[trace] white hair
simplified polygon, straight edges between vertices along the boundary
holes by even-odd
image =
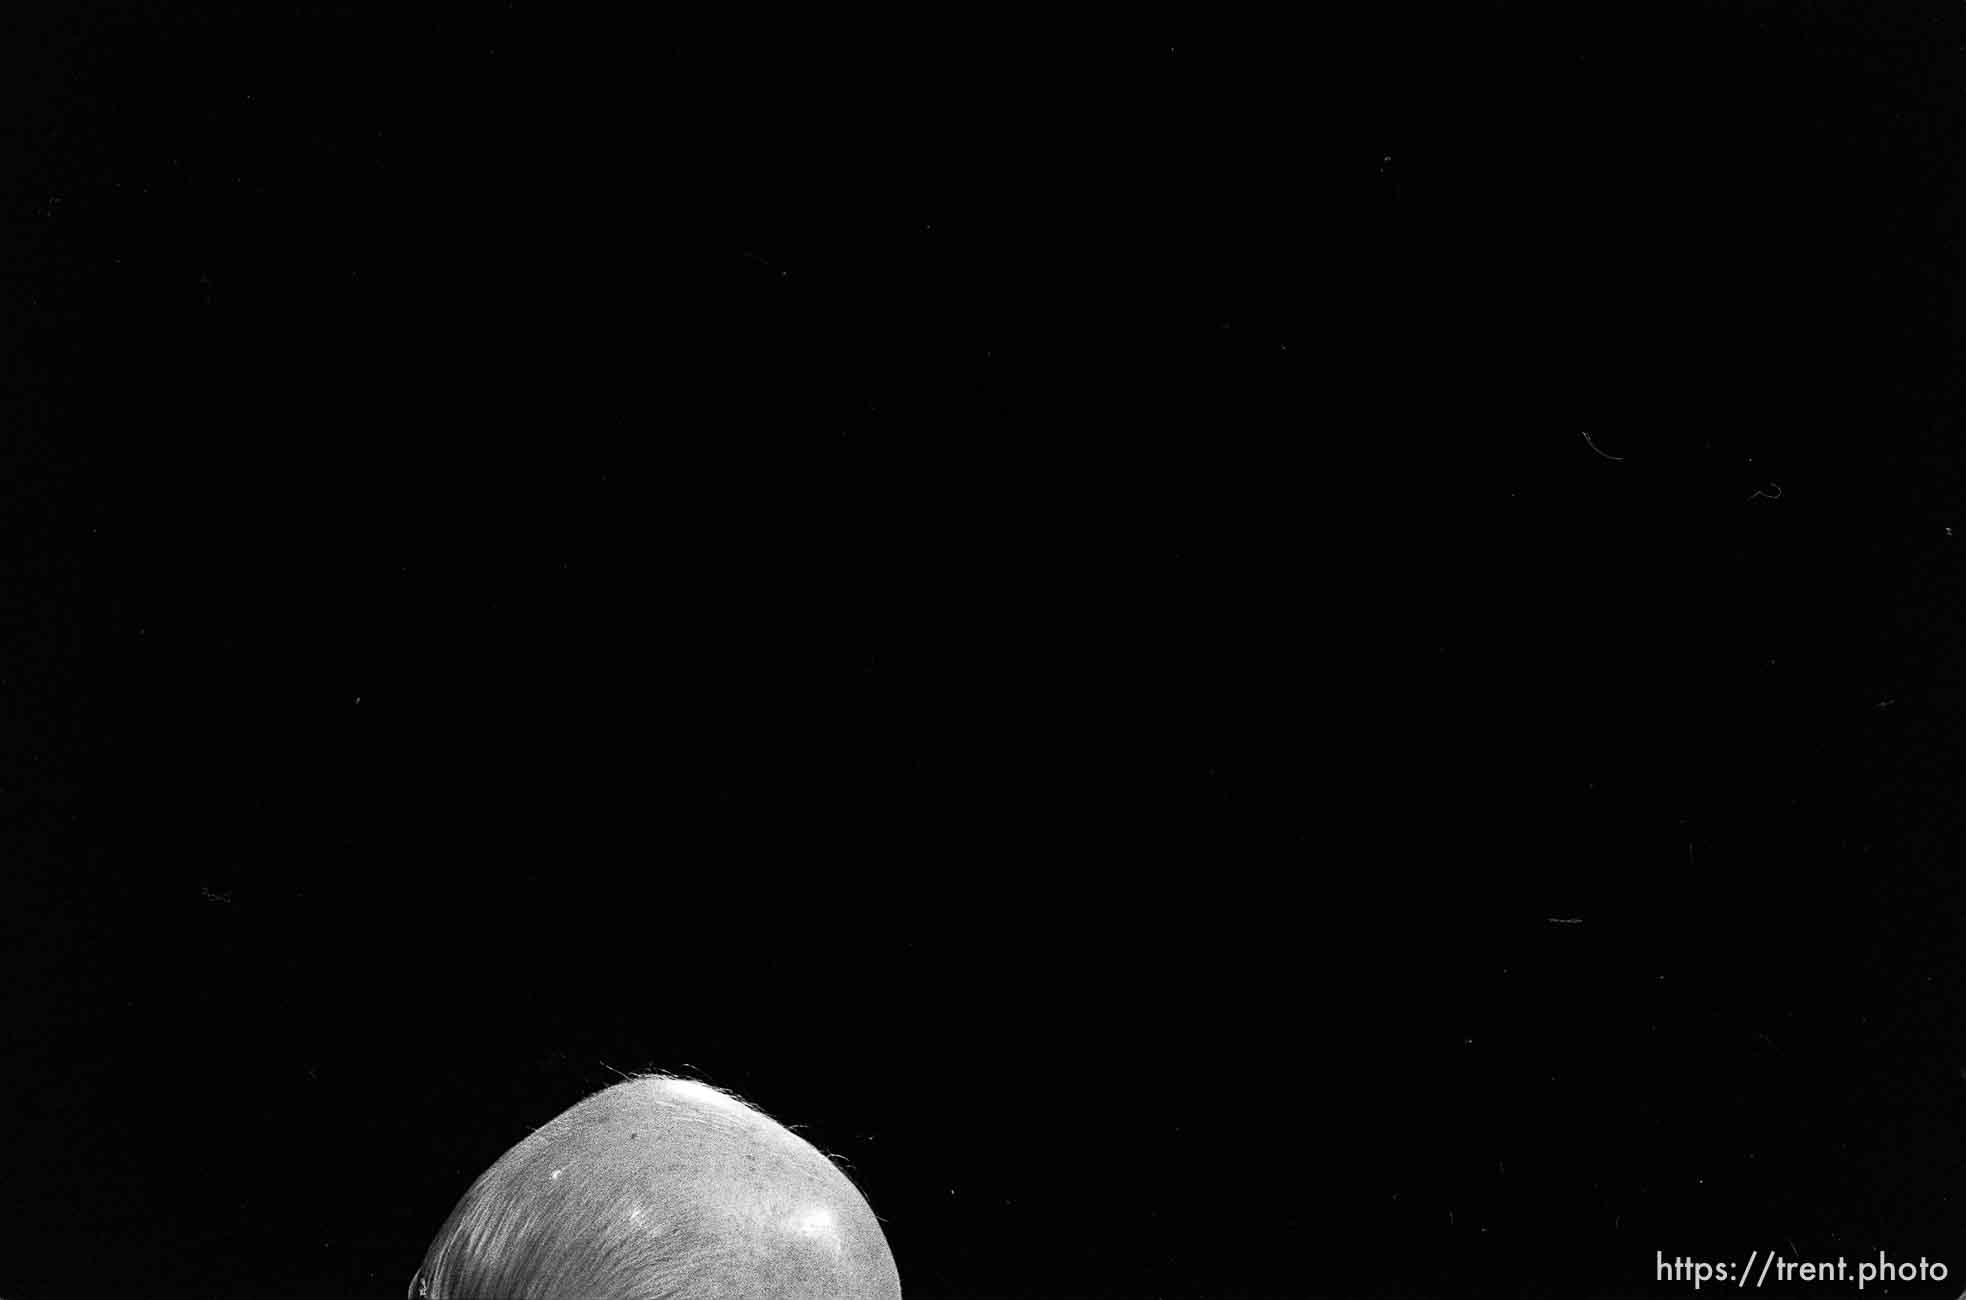
[[[655,1073],[630,1076],[571,1107],[513,1146],[471,1185],[433,1241],[409,1289],[411,1300],[706,1300],[752,1294],[763,1284],[780,1293],[900,1298],[898,1275],[873,1212],[852,1180],[824,1153],[736,1095],[696,1080]]]

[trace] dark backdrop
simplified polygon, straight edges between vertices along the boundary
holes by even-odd
[[[678,1069],[739,1090],[852,1163],[918,1296],[1682,1295],[1656,1257],[1930,1258],[1959,1268],[1966,1087],[1959,808],[1961,199],[1966,31],[1937,6],[1725,5],[1586,19],[1509,4],[1261,27],[1034,30],[1001,20],[715,33],[611,25],[524,2],[414,20],[323,6],[68,5],[7,19],[5,225],[4,947],[5,1295],[394,1296],[468,1181],[527,1131],[626,1069]]]

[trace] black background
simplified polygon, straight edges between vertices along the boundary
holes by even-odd
[[[4,689],[0,1293],[44,1296],[395,1296],[468,1181],[527,1131],[627,1069],[677,1069],[738,1090],[846,1160],[886,1222],[909,1296],[1684,1295],[1655,1256],[1966,1260],[1966,967],[1961,967],[1959,437],[1966,26],[1944,6],[1714,5],[1612,12],[1493,4],[1259,25],[1026,29],[1006,17],[709,33],[519,2],[440,17],[301,6],[90,5],[10,11],[5,86]]]

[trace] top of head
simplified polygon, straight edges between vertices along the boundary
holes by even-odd
[[[714,1087],[688,1080],[649,1075],[619,1083],[572,1107],[511,1148],[468,1191],[428,1253],[422,1275],[434,1300],[466,1296],[561,1300],[646,1300],[742,1296],[747,1300],[901,1300],[898,1272],[875,1215],[851,1180],[820,1151],[763,1113]]]

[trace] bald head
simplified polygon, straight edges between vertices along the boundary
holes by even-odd
[[[433,1242],[412,1293],[441,1300],[636,1300],[900,1300],[899,1276],[876,1217],[854,1184],[819,1150],[758,1110],[706,1084],[650,1075],[617,1084],[574,1106],[513,1147],[473,1184]]]

